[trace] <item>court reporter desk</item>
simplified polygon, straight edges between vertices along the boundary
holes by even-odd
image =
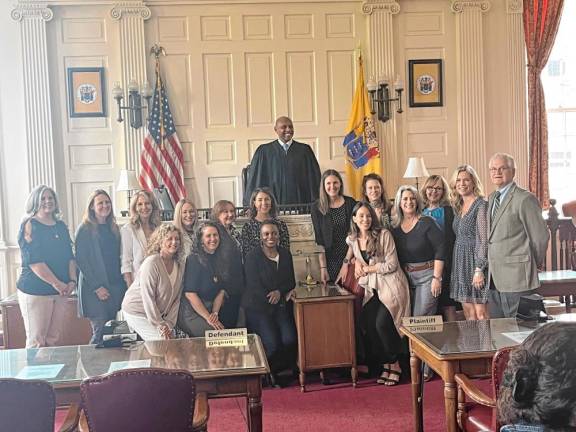
[[[153,367],[169,369],[183,369],[189,371],[194,375],[197,392],[206,392],[209,398],[238,397],[246,397],[246,415],[249,431],[262,432],[261,377],[270,371],[259,336],[249,334],[247,347],[227,347],[207,348],[205,338],[177,339],[173,340],[140,342],[126,348],[97,348],[93,345],[50,347],[32,349],[0,350],[0,376],[16,378],[42,379],[51,383],[55,390],[58,404],[78,403],[80,398],[79,387],[83,379],[108,373],[120,369],[146,367]]]
[[[298,363],[300,371],[299,376],[301,391],[305,392],[305,372],[331,368],[350,367],[353,386],[356,386],[357,377],[355,343],[354,302],[355,297],[341,288],[334,285],[325,286],[321,284],[311,286],[301,285],[295,289],[294,308],[298,337]]]

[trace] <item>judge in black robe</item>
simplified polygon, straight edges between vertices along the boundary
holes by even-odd
[[[279,117],[274,129],[278,135],[279,139],[258,147],[252,159],[248,173],[244,196],[244,206],[248,206],[251,194],[256,188],[263,187],[271,188],[278,203],[283,204],[311,203],[318,198],[321,172],[317,160],[309,145],[291,140],[294,132],[292,122],[288,117]],[[283,149],[284,144],[288,144],[288,150]]]

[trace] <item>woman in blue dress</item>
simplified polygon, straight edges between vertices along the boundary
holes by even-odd
[[[451,278],[451,298],[462,303],[464,313],[467,320],[475,320],[488,319],[487,300],[488,302],[487,254],[488,244],[487,203],[484,198],[483,187],[474,169],[468,165],[462,165],[456,169],[451,180],[451,188],[450,199],[455,212],[453,227],[456,237],[453,252],[453,262]]]

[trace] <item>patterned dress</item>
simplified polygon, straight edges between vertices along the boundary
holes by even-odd
[[[344,204],[337,208],[329,208],[328,214],[331,219],[333,228],[332,239],[332,246],[328,249],[325,250],[327,269],[331,281],[335,281],[337,277],[348,249],[346,241],[350,225],[350,221],[346,217],[346,210]]]
[[[472,204],[466,214],[462,215],[455,214],[454,218],[453,227],[456,238],[454,246],[450,294],[452,298],[458,301],[467,303],[486,304],[488,297],[487,258],[488,236],[487,213],[487,202],[482,198],[478,197]],[[472,284],[475,268],[480,268],[484,273],[485,284],[481,289],[475,288]]]

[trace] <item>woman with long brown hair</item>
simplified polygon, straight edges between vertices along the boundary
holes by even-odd
[[[344,195],[344,186],[341,175],[337,171],[329,169],[322,174],[319,192],[319,199],[312,205],[311,214],[315,235],[316,243],[325,249],[319,256],[321,279],[324,283],[337,280],[343,265],[348,266],[346,238],[350,222],[352,210],[356,202],[353,198]]]
[[[120,234],[113,211],[110,197],[106,191],[98,189],[89,196],[88,203],[84,213],[83,220],[76,233],[76,254],[77,264],[80,270],[78,290],[79,304],[79,315],[89,319],[92,327],[92,337],[90,343],[99,344],[102,340],[104,326],[107,321],[115,318],[120,308],[126,289],[126,285],[121,273],[120,250]]]

